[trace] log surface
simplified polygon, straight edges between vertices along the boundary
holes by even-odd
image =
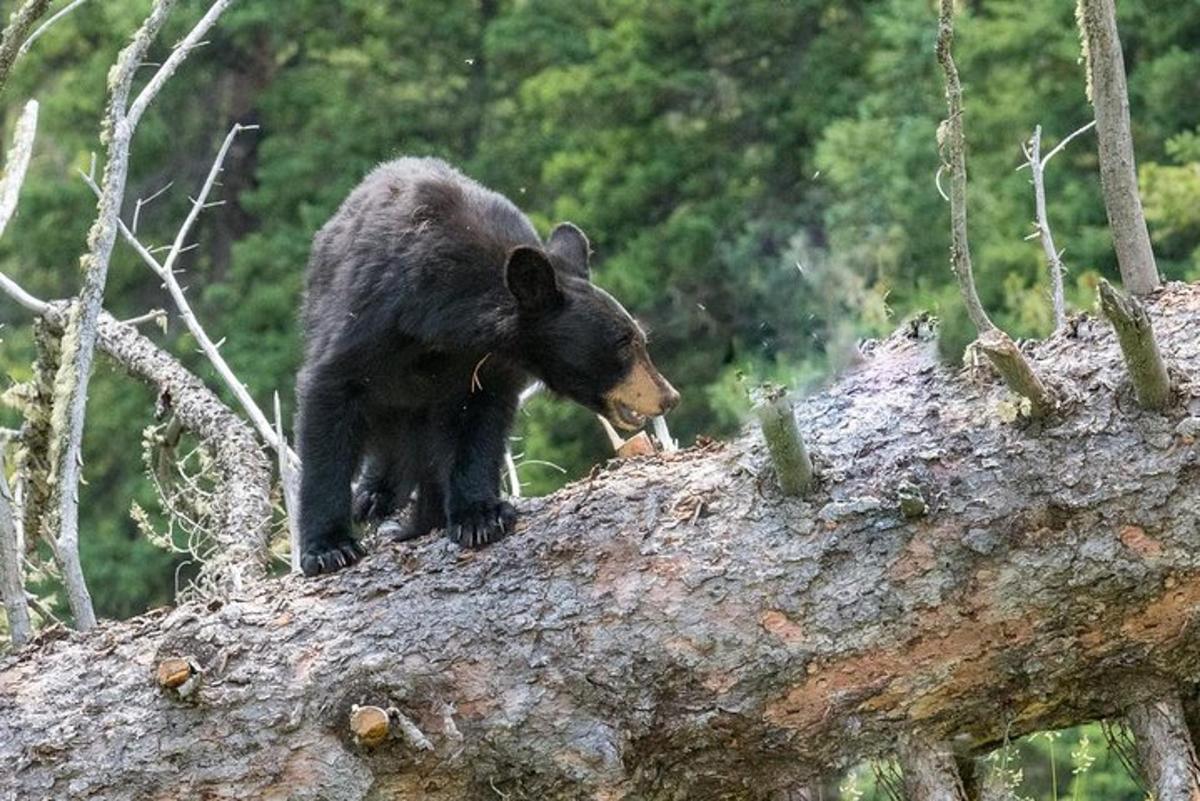
[[[522,521],[511,538],[480,552],[462,552],[439,537],[376,546],[361,564],[330,577],[255,582],[220,606],[187,605],[79,634],[46,635],[0,662],[0,799],[551,799],[763,799],[858,758],[889,752],[910,735],[968,750],[985,748],[1002,738],[1120,713],[1153,685],[1148,675],[1178,684],[1200,677],[1200,385],[1184,382],[1176,405],[1162,415],[1138,408],[1111,331],[1103,321],[1081,320],[1027,355],[1070,399],[1050,418],[1009,420],[1015,404],[995,377],[941,367],[932,342],[897,335],[866,350],[864,363],[824,392],[797,405],[800,427],[814,455],[820,480],[803,500],[780,495],[759,436],[626,462],[545,498],[521,501]],[[1180,374],[1200,377],[1200,287],[1173,285],[1146,299],[1165,354]],[[373,749],[355,740],[348,721],[354,704],[389,710],[393,735]],[[160,661],[184,656],[200,669],[186,699],[155,681]],[[926,503],[923,516],[902,514],[900,500],[918,492]]]

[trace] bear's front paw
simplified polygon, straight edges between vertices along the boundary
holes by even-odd
[[[451,540],[464,547],[477,548],[501,540],[513,527],[517,517],[515,508],[509,503],[501,501],[489,501],[471,504],[451,514],[447,527],[447,535]]]
[[[347,534],[336,537],[332,537],[304,547],[301,557],[301,567],[304,575],[310,577],[333,572],[354,564],[366,554],[365,548]]]

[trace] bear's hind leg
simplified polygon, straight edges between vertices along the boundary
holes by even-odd
[[[404,475],[402,468],[395,458],[379,453],[367,457],[360,475],[353,488],[352,495],[352,517],[355,523],[374,525],[380,524],[399,515],[409,503],[416,482]]]
[[[444,529],[446,525],[444,496],[440,486],[434,482],[422,482],[417,489],[416,499],[406,520],[388,521],[380,525],[380,532],[389,535],[399,542],[421,537],[436,529]]]

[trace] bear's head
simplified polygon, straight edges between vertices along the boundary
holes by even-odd
[[[544,248],[518,246],[510,252],[505,269],[505,282],[516,301],[520,355],[532,371],[551,391],[569,398],[602,415],[617,426],[629,430],[640,428],[648,418],[666,413],[679,402],[679,394],[654,366],[648,354],[645,334],[634,318],[610,295],[590,282],[588,239],[576,226],[565,222],[554,229]]]

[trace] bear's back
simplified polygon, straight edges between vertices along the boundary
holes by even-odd
[[[326,340],[349,319],[401,314],[412,310],[401,308],[407,299],[421,298],[426,304],[440,296],[460,303],[472,296],[503,295],[503,267],[508,253],[518,244],[541,246],[541,241],[527,217],[506,197],[485,187],[437,158],[405,157],[377,166],[351,193],[331,219],[316,234],[308,267],[304,317],[310,340]]]

